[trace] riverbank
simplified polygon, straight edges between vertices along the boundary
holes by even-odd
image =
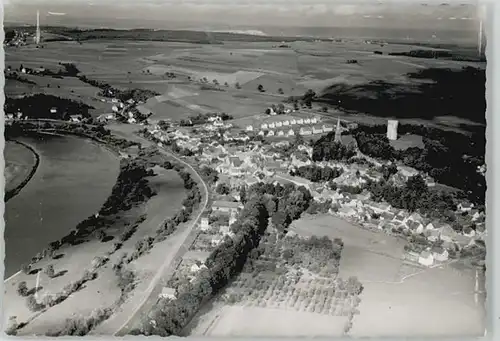
[[[78,137],[61,135],[51,133],[34,136],[20,136],[15,139],[35,148],[38,155],[38,166],[30,180],[18,194],[10,198],[5,207],[5,216],[6,226],[5,230],[6,254],[4,279],[12,276],[38,252],[42,251],[51,242],[65,236],[81,221],[97,211],[109,195],[118,174],[119,166],[119,158],[107,148],[91,140]]]
[[[20,192],[28,183],[32,178],[37,170],[40,163],[40,156],[34,148],[28,144],[15,140],[5,140],[6,144],[4,152],[5,162],[5,189],[4,202],[6,203]],[[21,147],[21,150],[15,147],[16,145]],[[27,153],[23,153],[23,149],[27,151]],[[12,145],[9,147],[8,143]]]

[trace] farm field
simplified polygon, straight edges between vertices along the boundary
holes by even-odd
[[[407,51],[415,47],[403,45],[387,45],[383,46],[353,42],[337,43],[290,42],[291,48],[274,48],[272,42],[226,42],[222,45],[203,45],[187,43],[97,40],[78,43],[73,41],[45,43],[43,49],[27,47],[6,50],[6,65],[16,68],[22,65],[35,68],[42,66],[55,71],[61,68],[60,62],[72,62],[89,78],[105,82],[116,87],[127,88],[131,87],[153,90],[163,95],[159,101],[144,106],[154,114],[153,119],[179,119],[196,113],[216,111],[229,113],[236,118],[258,115],[272,104],[277,104],[290,95],[300,95],[310,88],[320,94],[328,87],[337,84],[355,85],[373,81],[412,83],[419,82],[404,75],[430,67],[459,67],[475,64],[385,55],[389,52]],[[41,92],[80,100],[95,107],[94,115],[111,111],[111,105],[100,101],[97,95],[98,90],[74,78],[66,77],[62,79],[26,75],[25,77],[38,83],[34,85],[10,81],[6,83],[6,96],[22,95],[26,93]],[[211,85],[215,79],[221,91],[203,89],[202,78]],[[457,127],[457,122],[449,119],[437,121],[438,125]],[[330,111],[324,116],[334,116],[337,112]],[[375,50],[384,52],[384,55],[373,54]],[[263,92],[256,90],[260,84],[263,88]],[[358,63],[346,63],[353,58]]]
[[[318,237],[341,238],[344,244],[337,274],[324,275],[302,269],[297,272],[295,267],[265,271],[276,251],[269,250],[269,242],[264,240],[265,257],[261,256],[255,264],[253,259],[248,260],[258,272],[252,273],[245,269],[222,293],[204,307],[185,329],[183,335],[221,337],[258,336],[269,337],[303,336],[330,337],[348,335],[353,337],[434,336],[482,336],[485,329],[483,310],[474,298],[474,274],[469,269],[463,269],[452,263],[428,269],[424,269],[403,261],[403,248],[406,242],[391,236],[362,229],[336,217],[325,215],[304,217],[293,223],[290,231],[306,237]],[[355,277],[364,288],[359,296],[352,296],[343,290],[350,287],[346,279]]]
[[[474,303],[474,272],[467,269],[459,269],[451,264],[424,270],[405,265],[401,259],[404,243],[393,237],[362,229],[331,215],[312,219],[302,219],[297,222],[293,231],[306,235],[310,234],[342,238],[344,245],[340,266],[339,276],[357,276],[364,287],[359,307],[360,313],[354,318],[353,327],[348,335],[355,337],[386,337],[410,335],[419,336],[461,336],[466,334],[470,336],[482,336],[485,328],[481,303]],[[414,317],[410,321],[407,316]]]

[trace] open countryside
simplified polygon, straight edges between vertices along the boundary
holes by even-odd
[[[483,336],[485,329],[485,259],[487,231],[485,221],[485,47],[459,42],[392,39],[264,36],[236,33],[164,30],[74,29],[42,25],[6,27],[5,57],[6,173],[6,259],[4,321],[6,334],[21,336],[126,336],[326,336]],[[38,11],[37,20],[51,17]]]

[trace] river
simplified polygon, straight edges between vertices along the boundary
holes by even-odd
[[[19,270],[22,265],[30,261],[32,257],[42,250],[51,242],[59,239],[69,233],[78,223],[99,210],[101,206],[109,195],[118,175],[119,169],[119,159],[112,152],[90,140],[71,136],[57,136],[45,135],[41,137],[24,137],[17,139],[31,146],[38,154],[40,158],[40,163],[33,177],[21,191],[7,202],[5,208],[5,271],[4,278],[8,278]]]

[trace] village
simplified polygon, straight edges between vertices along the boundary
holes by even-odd
[[[311,135],[319,136],[334,131],[329,125],[321,122],[319,117],[297,117],[287,114],[280,116],[260,115],[260,122],[240,127],[224,121],[217,115],[210,116],[205,124],[188,127],[180,127],[173,123],[162,122],[147,128],[147,134],[161,146],[169,144],[181,149],[181,154],[193,158],[200,168],[207,167],[217,170],[218,179],[212,186],[213,204],[206,217],[201,220],[200,233],[189,254],[183,261],[185,271],[196,273],[203,265],[204,260],[216,246],[222,242],[225,236],[232,237],[230,227],[243,205],[240,201],[240,190],[261,182],[284,185],[288,183],[307,188],[317,204],[328,206],[328,214],[339,217],[361,228],[398,236],[411,240],[405,248],[404,261],[423,268],[431,267],[450,261],[460,251],[484,242],[486,236],[484,211],[476,209],[473,204],[466,202],[458,203],[455,214],[457,220],[465,227],[458,233],[447,221],[429,218],[422,214],[392,207],[387,203],[374,201],[366,189],[353,193],[352,188],[360,188],[368,181],[377,181],[383,178],[381,167],[390,163],[383,160],[376,160],[357,151],[355,157],[358,162],[312,162],[313,147],[304,139]],[[328,167],[339,170],[341,174],[332,180],[314,182],[292,174],[301,166]],[[436,186],[435,181],[430,177],[404,165],[397,165],[397,171],[391,178],[392,183],[402,186],[412,177],[420,174],[429,188]],[[337,120],[334,140],[356,150],[357,142],[348,132],[357,125]],[[387,135],[389,139],[397,139],[397,121],[389,120]],[[275,128],[288,127],[288,134],[283,129],[271,134]],[[164,295],[174,295],[175,289],[169,288]],[[286,137],[277,140],[275,135]]]

